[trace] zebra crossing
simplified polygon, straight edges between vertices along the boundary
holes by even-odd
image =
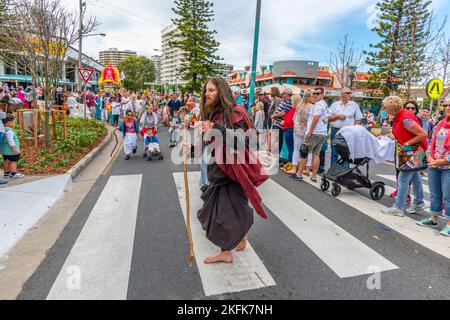
[[[138,210],[139,196],[141,188],[142,175],[131,175],[127,176],[111,176],[104,190],[99,198],[58,276],[47,298],[49,300],[95,300],[99,299],[116,300],[126,299],[133,247],[133,243]]]
[[[429,249],[439,254],[448,259],[450,259],[450,246],[448,240],[440,235],[437,230],[421,227],[416,224],[417,220],[407,216],[401,217],[402,218],[383,214],[380,211],[386,207],[378,202],[368,200],[368,198],[358,193],[343,188],[343,192],[336,199],[360,211],[360,212],[377,221],[400,234]],[[320,184],[311,182],[307,179],[304,180],[311,185],[320,190]],[[395,190],[394,187],[386,186],[386,193],[389,194]],[[425,200],[425,204],[429,207],[429,201]]]
[[[271,286],[275,286],[275,282],[249,242],[245,251],[236,255],[233,264],[222,265],[218,264],[214,265],[206,265],[201,261],[205,257],[217,254],[218,249],[204,237],[204,232],[199,222],[195,217],[195,213],[201,208],[202,202],[200,198],[200,191],[198,187],[198,181],[200,181],[200,172],[193,172],[188,174],[190,197],[190,210],[193,214],[191,221],[195,255],[196,261],[203,284],[206,296],[221,294],[231,292],[237,292]],[[183,173],[173,173],[176,184],[181,206],[183,211],[184,218],[186,221],[186,206]]]
[[[139,197],[141,193],[142,175],[123,175],[110,177],[89,216],[49,292],[47,299],[51,300],[56,299],[104,299],[121,300],[127,298],[136,226],[136,218],[139,213]],[[259,188],[265,207],[275,217],[325,265],[329,271],[342,281],[360,276],[372,274],[374,265],[380,273],[388,273],[402,268],[384,256],[384,252],[376,251],[340,226],[333,222],[282,185],[271,179]],[[194,267],[198,272],[205,297],[213,297],[219,295],[271,288],[279,286],[274,275],[275,271],[260,258],[261,253],[257,243],[250,242],[246,251],[234,254],[234,264],[205,265],[202,260],[207,256],[217,253],[217,248],[207,240],[195,214],[202,204],[198,184],[200,172],[189,172],[191,223],[196,263]],[[408,217],[400,218],[383,215],[380,210],[385,206],[358,193],[344,189],[341,195],[336,198],[324,194],[324,201],[339,201],[357,210],[369,218],[379,222],[402,235],[450,260],[450,246],[447,238],[440,237],[436,231],[417,226],[414,219]],[[172,176],[181,210],[179,217],[181,222],[186,224],[186,210],[183,174],[174,172]],[[304,180],[312,186],[320,190],[320,184]]]

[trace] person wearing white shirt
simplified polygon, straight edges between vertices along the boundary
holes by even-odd
[[[359,124],[363,116],[359,106],[356,102],[350,100],[352,95],[351,89],[347,88],[343,88],[341,91],[341,100],[336,102],[332,104],[329,110],[328,120],[331,125],[331,131],[330,138],[332,142],[339,130],[345,127],[354,125]],[[332,146],[331,155],[331,164],[335,164],[338,160],[338,153],[336,148]]]
[[[307,163],[308,153],[312,153],[312,162],[311,169],[312,173],[311,178],[311,182],[317,182],[317,174],[320,163],[320,154],[322,147],[326,140],[327,136],[328,112],[327,113],[328,106],[324,99],[324,88],[316,88],[314,91],[314,99],[315,103],[311,110],[307,125],[305,141],[301,148],[300,154],[302,159],[298,167],[297,173],[289,177],[290,180],[299,181],[303,181],[303,173],[306,168]],[[307,150],[304,150],[303,146],[307,146]]]
[[[122,109],[122,105],[120,95],[117,95],[115,98],[115,102],[114,100],[111,104],[113,120],[113,125],[116,126],[118,125],[119,119]]]
[[[70,117],[74,117],[75,115],[75,109],[77,106],[77,101],[74,93],[71,93],[68,99],[67,100],[70,116]]]
[[[124,118],[126,115],[126,110],[127,112],[129,105],[130,107],[130,99],[128,97],[128,93],[125,93],[123,97],[121,99],[121,105]]]

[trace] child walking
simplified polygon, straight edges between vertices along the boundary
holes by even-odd
[[[16,134],[12,128],[14,124],[15,117],[11,114],[7,114],[4,120],[2,120],[5,127],[5,136],[0,143],[0,152],[3,156],[4,162],[4,177],[9,177],[15,179],[19,179],[24,177],[24,175],[17,172],[17,163],[20,159],[20,145],[19,140]]]
[[[113,120],[112,123],[113,126],[117,126],[119,122],[119,118],[121,114],[121,99],[119,94],[118,96],[116,96],[114,101],[111,103],[112,113]]]
[[[120,130],[124,137],[124,151],[126,156],[124,160],[129,160],[131,157],[131,153],[136,154],[137,150],[137,135],[140,133],[138,120],[135,119],[131,110],[126,111],[126,116],[120,125]]]
[[[179,113],[179,111],[174,111],[174,114],[170,122],[169,137],[169,147],[175,147],[178,142],[179,132],[181,125],[182,122]]]

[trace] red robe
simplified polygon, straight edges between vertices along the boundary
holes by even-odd
[[[245,148],[245,160],[243,164],[237,163],[237,161],[233,164],[227,164],[219,159],[218,163],[219,168],[232,180],[240,184],[256,212],[263,218],[267,220],[267,215],[262,205],[262,200],[256,188],[266,181],[269,177],[261,164],[252,150]],[[252,122],[246,110],[241,106],[239,105],[235,107],[236,112],[234,114],[233,125],[243,120],[245,124],[245,131],[253,127]],[[226,157],[232,157],[229,153],[228,148],[224,148]],[[220,152],[215,155],[220,157]],[[248,159],[250,163],[247,162]]]

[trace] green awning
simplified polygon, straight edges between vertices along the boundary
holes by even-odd
[[[9,81],[28,82],[32,83],[32,78],[31,76],[17,75],[0,75],[0,81]],[[75,85],[75,83],[70,81],[65,81],[61,80],[57,82],[60,84],[64,84]]]
[[[0,81],[2,80],[13,81],[26,82],[30,82],[32,81],[32,77],[31,76],[17,75],[0,75]]]

